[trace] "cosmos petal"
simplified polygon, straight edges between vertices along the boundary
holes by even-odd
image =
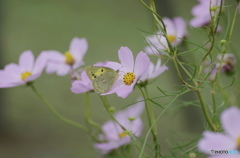
[[[19,66],[21,67],[22,71],[22,72],[29,71],[27,72],[32,72],[33,67],[34,63],[34,58],[33,54],[30,50],[26,50],[28,51],[24,51],[20,56],[19,61]]]
[[[131,51],[128,47],[121,47],[118,52],[119,59],[121,64],[124,68],[126,72],[133,72],[134,64],[134,59],[133,55]]]
[[[225,131],[231,136],[236,139],[239,137],[240,137],[240,122],[239,124],[240,116],[240,109],[236,108],[238,107],[232,106],[234,107],[231,107],[223,111],[221,115],[221,119],[222,125]]]
[[[203,137],[198,143],[198,149],[206,154],[209,154],[211,150],[232,150],[236,149],[236,145],[237,145],[235,140],[228,136],[221,133],[217,133],[206,131],[203,133]]]
[[[150,60],[146,53],[142,52],[138,53],[138,54],[136,58],[134,70],[134,74],[139,77],[148,69],[150,62]]]
[[[73,38],[70,44],[69,52],[70,50],[70,52],[73,56],[77,63],[78,62],[82,62],[82,60],[87,51],[88,47],[88,44],[86,39],[84,38],[80,38],[74,37],[76,38]]]

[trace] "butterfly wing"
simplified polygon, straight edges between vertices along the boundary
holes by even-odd
[[[100,94],[108,92],[111,88],[116,80],[118,76],[118,72],[114,71],[108,71],[100,75],[92,81],[92,84],[94,89],[96,93]]]
[[[85,69],[87,75],[92,82],[94,80],[102,74],[106,73],[107,72],[116,72],[112,69],[107,67],[93,66],[87,66]]]

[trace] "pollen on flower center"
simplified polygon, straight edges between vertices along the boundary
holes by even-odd
[[[168,35],[167,37],[171,43],[175,41],[176,41],[176,36],[172,35]]]
[[[118,138],[122,138],[128,135],[128,132],[124,131],[118,135],[120,137]]]
[[[125,74],[123,78],[123,81],[125,85],[131,85],[134,81],[134,80],[136,77],[134,73],[129,72]]]
[[[74,57],[72,55],[68,50],[64,55],[65,55],[65,63],[69,65],[74,65],[75,61]]]
[[[33,74],[27,71],[25,73],[24,71],[21,75],[21,78],[23,82],[26,78],[27,78]]]
[[[240,137],[238,137],[237,140],[237,150],[239,150],[240,152]]]

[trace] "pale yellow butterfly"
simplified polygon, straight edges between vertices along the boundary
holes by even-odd
[[[116,71],[112,69],[107,67],[97,66],[87,66],[85,69],[87,75],[92,82],[92,85],[96,93],[100,94],[108,92],[111,88],[115,82],[118,77],[119,73],[118,75],[119,70]]]

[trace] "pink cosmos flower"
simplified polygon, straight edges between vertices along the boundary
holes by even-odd
[[[90,79],[88,77],[86,73],[86,71],[82,71],[80,75],[80,79],[78,80],[74,80],[72,83],[71,91],[74,93],[78,94],[87,92],[93,90],[92,83]]]
[[[168,67],[164,65],[162,67],[161,64],[161,59],[157,59],[159,60],[157,62],[155,66],[151,61],[150,63],[147,71],[141,76],[139,80],[140,82],[144,82],[148,80],[153,79],[161,74],[165,71],[168,70]]]
[[[112,68],[115,70],[119,70],[119,76],[112,88],[111,88],[109,92],[100,95],[105,95],[115,93],[120,97],[125,98],[132,92],[134,87],[138,80],[147,70],[149,66],[150,62],[150,60],[146,53],[142,52],[139,52],[135,60],[135,61],[132,53],[130,49],[126,47],[121,47],[118,53],[120,64],[115,62],[109,62],[104,66]]]
[[[212,11],[211,14],[210,14],[210,9],[212,8],[216,8],[220,6],[220,4],[221,0],[198,0],[200,3],[192,8],[192,13],[194,17],[190,22],[190,24],[194,27],[201,27],[208,24],[211,20],[211,15],[212,14],[214,16],[215,11]]]
[[[118,124],[113,121],[109,121],[105,123],[102,127],[103,134],[100,134],[99,137],[100,140],[105,141],[102,143],[96,143],[94,146],[104,154],[108,153],[112,150],[120,147],[131,142],[131,136],[130,138],[129,134],[139,137],[141,135],[142,127],[143,127],[142,122],[140,118],[140,116],[144,109],[144,104],[143,102],[139,102],[125,109],[118,112],[114,115],[117,120],[121,125],[125,127],[127,131],[124,131]]]
[[[179,17],[176,17],[172,20],[168,18],[163,18],[163,21],[166,27],[167,36],[173,47],[174,47],[181,43],[183,38],[187,35],[186,23],[183,18]],[[145,48],[145,52],[152,55],[160,55],[162,52],[164,55],[164,50],[169,48],[168,47],[167,41],[166,39],[163,35],[162,31],[159,31],[155,34],[157,35],[149,36],[146,38],[147,42],[150,46],[148,46]]]
[[[214,80],[218,70],[221,64],[221,59],[222,61],[221,72],[228,73],[226,74],[231,74],[234,70],[236,63],[237,63],[236,58],[234,54],[228,54],[230,53],[226,54],[225,53],[223,60],[222,59],[222,54],[218,54],[217,56],[217,60],[214,64],[214,66],[209,76],[209,80],[212,81]],[[210,68],[208,68],[204,71],[206,72],[209,72]],[[206,65],[210,65],[209,60],[208,62],[207,60]]]
[[[34,63],[34,58],[33,54],[29,49],[28,51],[24,51],[20,56],[19,61],[19,65],[13,63],[9,64],[4,67],[4,70],[0,70],[0,88],[5,88],[14,87],[25,84],[38,78],[41,74],[46,65],[48,59],[46,53],[44,52],[42,52],[36,60]]]
[[[66,75],[71,70],[73,70],[79,67],[84,64],[83,59],[84,56],[88,48],[88,44],[86,39],[84,38],[73,38],[70,44],[70,47],[68,51],[63,54],[57,51],[51,50],[53,51],[46,51],[49,53],[49,57],[50,59],[48,64],[47,65],[46,72],[50,74],[55,72],[58,74],[56,75],[62,76]]]
[[[198,143],[198,149],[202,152],[208,155],[210,155],[211,150],[218,150],[216,151],[223,150],[238,150],[239,152],[240,146],[240,122],[239,124],[240,116],[240,110],[236,107],[231,107],[222,112],[221,117],[222,126],[225,131],[225,133],[214,132],[206,131],[203,133],[203,137]],[[214,152],[209,158],[239,158],[240,156],[239,154],[217,154],[213,156]]]

